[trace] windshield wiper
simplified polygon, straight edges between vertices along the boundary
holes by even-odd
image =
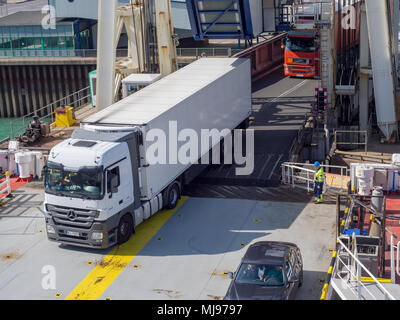
[[[81,197],[79,198],[87,199],[91,200],[92,198],[89,196],[85,194],[77,192],[71,192],[71,195],[75,195]]]

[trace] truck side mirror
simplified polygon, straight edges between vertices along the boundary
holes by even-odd
[[[47,173],[48,169],[47,165],[46,165],[42,168],[41,173],[42,178],[43,176],[43,182],[46,188],[46,181],[45,177]]]

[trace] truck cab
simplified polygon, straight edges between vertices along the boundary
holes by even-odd
[[[319,40],[319,36],[317,32],[299,31],[289,31],[284,48],[284,73],[286,76],[299,77],[305,77],[314,78],[319,76],[320,63]]]
[[[134,202],[134,197],[130,154],[127,142],[114,142],[77,139],[72,138],[66,140],[54,147],[51,151],[44,171],[45,197],[44,205],[48,237],[51,240],[68,244],[105,248],[117,243],[119,239],[124,236],[124,230],[119,230],[123,225],[119,226],[121,218],[127,213]]]

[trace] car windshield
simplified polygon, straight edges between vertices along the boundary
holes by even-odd
[[[240,267],[235,279],[235,282],[239,284],[253,284],[267,286],[281,286],[284,284],[283,271],[283,266],[279,265],[259,264],[253,264],[243,263]]]
[[[101,168],[95,167],[89,167],[81,168],[77,171],[67,170],[64,168],[56,165],[48,164],[48,165],[45,171],[45,191],[49,193],[81,198],[98,199],[102,197],[103,193],[103,173]]]
[[[317,50],[317,46],[316,42],[314,38],[296,37],[288,37],[286,43],[286,50],[293,52],[304,52],[309,53],[314,52]]]

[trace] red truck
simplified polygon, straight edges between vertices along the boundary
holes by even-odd
[[[286,76],[303,77],[307,77],[314,78],[319,76],[320,61],[319,40],[319,33],[312,31],[290,31],[287,36],[285,45],[283,45],[285,50],[284,57],[284,73]]]

